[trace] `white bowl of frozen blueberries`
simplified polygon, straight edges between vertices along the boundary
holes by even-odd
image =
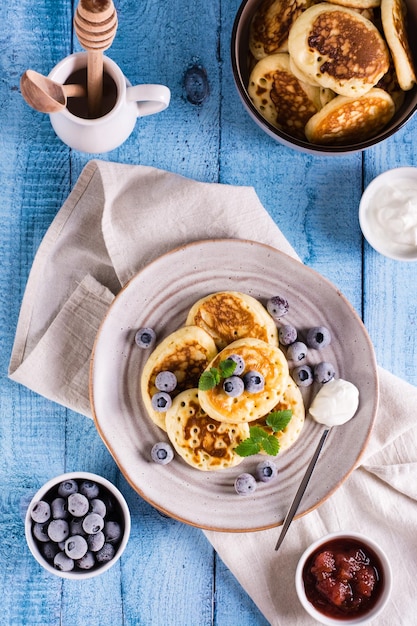
[[[74,472],[61,475],[48,481],[33,497],[27,510],[25,521],[25,534],[30,551],[39,564],[49,572],[64,578],[75,579],[82,579],[94,577],[106,571],[115,564],[122,554],[128,542],[131,524],[128,506],[121,492],[107,479],[89,472]]]

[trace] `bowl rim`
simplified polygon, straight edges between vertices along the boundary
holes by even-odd
[[[266,132],[270,137],[283,144],[299,151],[320,156],[341,156],[361,152],[378,144],[393,136],[405,126],[417,112],[417,83],[408,93],[415,94],[416,103],[410,105],[410,110],[394,126],[390,125],[387,129],[383,130],[373,137],[363,142],[357,142],[346,146],[314,144],[304,140],[293,137],[284,131],[275,127],[261,115],[252,102],[244,82],[239,59],[240,55],[237,43],[237,35],[241,25],[241,20],[248,3],[259,4],[264,0],[242,0],[235,17],[232,28],[230,45],[232,72],[236,88],[243,104],[247,111],[260,128]],[[252,13],[247,16],[248,24],[254,14]],[[398,112],[395,112],[393,120],[397,116]]]
[[[392,179],[401,178],[413,178],[417,183],[417,166],[402,166],[389,169],[381,173],[371,180],[364,190],[360,199],[358,215],[360,227],[363,235],[371,247],[379,253],[388,258],[393,260],[412,263],[417,261],[417,247],[414,253],[404,254],[396,253],[386,247],[370,228],[368,217],[368,212],[369,202],[378,190],[387,182]]]
[[[295,585],[298,598],[301,604],[308,614],[319,622],[328,626],[340,626],[345,623],[348,626],[363,625],[376,618],[385,608],[391,596],[393,580],[392,573],[392,569],[387,555],[381,546],[373,539],[363,533],[355,531],[336,531],[327,534],[316,540],[307,547],[301,555],[298,561],[295,573]],[[316,609],[309,601],[306,597],[302,575],[303,568],[309,556],[319,547],[337,538],[343,538],[357,540],[370,547],[380,560],[384,574],[384,587],[382,593],[377,602],[370,612],[365,615],[342,620],[335,618],[328,617]]]
[[[52,574],[62,578],[77,580],[83,580],[95,577],[102,574],[113,566],[120,558],[126,547],[130,536],[131,526],[131,520],[130,511],[123,495],[117,487],[110,481],[102,476],[94,473],[82,471],[73,471],[62,474],[50,479],[40,487],[31,499],[26,511],[25,518],[25,535],[27,544],[31,553],[37,562],[47,571]],[[124,529],[123,536],[116,553],[112,559],[99,567],[84,571],[80,570],[67,572],[64,572],[54,568],[42,555],[32,534],[32,521],[30,512],[34,503],[42,498],[51,489],[60,483],[70,479],[85,479],[95,481],[108,490],[117,500],[121,508],[124,519]]]

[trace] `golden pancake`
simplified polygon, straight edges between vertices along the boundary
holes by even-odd
[[[382,89],[375,88],[358,98],[348,98],[344,96],[338,96],[325,105],[319,112],[308,121],[305,131],[307,139],[314,144],[331,145],[340,145],[353,143],[366,140],[378,134],[391,119],[395,112],[395,105],[390,95]]]
[[[272,318],[260,302],[251,296],[240,292],[227,291],[211,294],[197,301],[190,310],[187,317],[186,325],[195,325],[204,329],[214,340],[218,349],[222,349],[231,342],[243,337],[254,337],[278,346],[278,335],[276,325]]]
[[[255,106],[262,116],[275,127],[287,132],[292,136],[304,139],[304,128],[309,118],[321,108],[320,97],[320,88],[300,81],[292,72],[290,68],[290,56],[284,52],[266,57],[257,63],[250,76],[248,88],[248,92]]]
[[[175,398],[171,407],[166,414],[166,428],[168,436],[177,453],[183,458],[186,463],[199,470],[210,471],[223,469],[237,465],[244,459],[233,451],[238,444],[249,436],[249,427],[246,423],[238,424],[223,423],[209,417],[201,408],[198,398],[198,389],[190,389],[181,393]]]
[[[287,51],[288,35],[291,25],[300,14],[304,10],[313,4],[314,0],[264,0],[260,5],[255,14],[251,23],[249,35],[249,47],[255,59],[260,59],[271,54]]]
[[[361,9],[367,9],[379,7],[381,3],[381,0],[328,0],[332,4],[340,5],[347,8],[363,10]]]
[[[416,73],[411,51],[409,46],[406,27],[406,7],[403,0],[381,0],[381,16],[384,33],[392,55],[400,87],[406,91],[411,89],[416,82]]]
[[[281,452],[286,450],[295,443],[301,433],[305,419],[305,409],[302,394],[293,379],[289,377],[287,382],[287,386],[281,398],[271,411],[292,410],[292,416],[290,421],[283,431],[273,432],[271,428],[266,424],[267,415],[259,419],[253,424],[261,427],[268,432],[269,435],[273,434],[278,439],[280,446],[279,450]]]
[[[389,55],[385,41],[373,23],[352,9],[324,2],[313,6],[302,13],[294,23],[290,31],[288,44],[289,52],[295,64],[307,75],[324,87],[329,88],[338,94],[350,97],[363,95],[377,83],[389,69]]]
[[[177,387],[170,395],[174,397],[186,389],[197,387],[199,378],[201,374],[217,353],[217,349],[211,336],[202,329],[196,326],[189,326],[180,328],[168,336],[153,350],[144,366],[141,377],[140,385],[143,402],[152,421],[165,431],[165,412],[159,412],[153,409],[151,398],[158,390],[155,385],[155,380],[158,373],[162,371],[171,371],[177,376]]]
[[[276,405],[286,388],[289,374],[287,361],[282,351],[278,348],[258,339],[252,338],[245,338],[233,342],[216,355],[207,368],[219,368],[219,364],[233,354],[238,354],[244,359],[245,366],[242,376],[250,370],[254,370],[262,374],[265,380],[264,389],[257,393],[250,393],[245,389],[239,397],[230,397],[223,390],[222,381],[213,388],[205,391],[199,389],[199,401],[202,408],[212,418],[229,423],[251,422],[266,414]]]
[[[396,111],[398,111],[403,104],[405,99],[405,91],[402,90],[399,84],[395,68],[392,59],[390,61],[390,69],[382,78],[375,87],[382,89],[387,92],[392,98],[394,102]]]

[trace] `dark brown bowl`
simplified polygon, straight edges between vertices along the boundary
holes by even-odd
[[[253,104],[247,90],[250,72],[249,30],[252,17],[263,0],[243,0],[237,13],[233,26],[231,42],[231,51],[232,67],[236,86],[241,99],[247,111],[259,127],[279,142],[296,150],[312,154],[323,155],[337,155],[358,152],[373,146],[392,136],[404,126],[417,111],[417,85],[411,90],[406,92],[405,101],[390,122],[379,134],[362,142],[341,146],[326,146],[313,144],[305,140],[296,138],[281,130],[274,127],[261,115]],[[408,25],[409,41],[416,64],[417,62],[417,41],[415,37],[417,30],[417,3],[413,0],[405,0],[408,10]]]

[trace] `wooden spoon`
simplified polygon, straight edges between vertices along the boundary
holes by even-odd
[[[116,34],[118,20],[116,11],[112,0],[80,0],[74,19],[74,25],[76,34],[80,43],[87,52],[87,93],[89,112],[90,117],[96,117],[100,116],[103,87],[103,51],[110,47]]]
[[[86,90],[82,85],[74,84],[62,85],[35,71],[29,69],[21,76],[20,85],[22,95],[26,101],[31,107],[40,112],[49,113],[59,112],[66,107],[68,97],[80,97],[86,95]]]

